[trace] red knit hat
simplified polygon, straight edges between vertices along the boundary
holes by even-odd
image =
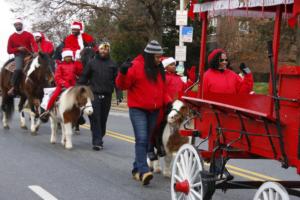
[[[219,48],[220,49],[215,49],[209,54],[208,59],[208,63],[210,63],[218,53],[225,53],[225,51],[224,50]]]

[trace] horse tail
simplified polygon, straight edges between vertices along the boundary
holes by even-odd
[[[2,99],[2,103],[1,107],[3,112],[4,112],[7,119],[10,120],[12,117],[12,115],[14,111],[14,98],[10,96],[5,96],[7,97]]]

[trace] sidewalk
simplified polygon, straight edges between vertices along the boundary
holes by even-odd
[[[128,112],[127,102],[123,102],[118,105],[117,106],[116,101],[113,101],[111,105],[111,110],[117,111]]]

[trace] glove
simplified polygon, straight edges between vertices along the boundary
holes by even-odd
[[[242,72],[244,75],[249,74],[251,73],[250,69],[244,64],[246,63],[241,63],[239,67]]]
[[[123,92],[121,91],[117,91],[116,94],[117,101],[117,105],[121,103],[123,100]]]
[[[131,60],[129,57],[120,67],[120,73],[123,73],[121,74],[126,75],[128,70],[132,65]]]

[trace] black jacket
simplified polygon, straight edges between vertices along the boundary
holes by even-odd
[[[102,59],[99,55],[95,55],[97,56],[92,60],[84,67],[82,75],[80,76],[78,82],[77,80],[77,84],[82,85],[90,85],[92,91],[96,94],[112,94],[115,87],[115,79],[117,75],[118,69],[116,63],[109,58],[107,59]]]

